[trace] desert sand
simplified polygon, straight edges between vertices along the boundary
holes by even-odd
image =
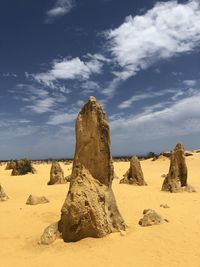
[[[5,165],[0,167],[0,182],[9,198],[8,202],[0,202],[0,266],[4,267],[11,266],[21,267],[52,266],[88,266],[116,266],[149,266],[162,266],[200,267],[200,233],[199,229],[200,221],[200,153],[194,153],[194,155],[186,158],[188,169],[188,183],[196,188],[197,193],[170,193],[161,191],[163,179],[160,175],[168,173],[170,160],[164,157],[153,162],[150,158],[141,162],[145,180],[149,186],[142,187],[123,184],[119,184],[119,179],[113,180],[113,188],[119,209],[128,227],[125,235],[118,233],[111,234],[103,238],[86,238],[74,243],[65,243],[62,239],[58,239],[52,244],[48,246],[38,244],[41,234],[48,225],[60,219],[60,211],[67,194],[69,183],[48,186],[49,177],[51,164],[45,164],[33,165],[38,173],[21,176],[11,176],[11,170],[5,170]],[[169,220],[169,223],[148,227],[141,227],[138,223],[145,208],[152,208]],[[33,206],[26,205],[26,200],[30,194],[46,196],[50,202],[45,204]],[[114,162],[115,172],[120,179],[130,166],[129,162]],[[65,176],[70,175],[72,166],[61,163]],[[168,204],[170,208],[163,209],[159,204]]]

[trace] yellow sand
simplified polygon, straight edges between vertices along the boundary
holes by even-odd
[[[38,173],[34,175],[16,176],[10,176],[11,171],[4,170],[5,166],[0,166],[0,182],[10,198],[8,202],[0,202],[0,267],[10,266],[15,267],[59,266],[76,267],[104,266],[115,267],[121,266],[138,267],[161,267],[168,266],[195,267],[200,266],[200,152],[191,157],[187,157],[187,161],[189,172],[188,182],[196,188],[197,193],[182,193],[172,194],[159,191],[163,180],[160,175],[167,173],[169,166],[169,159],[160,159],[156,161],[147,160],[141,162],[145,178],[149,186],[139,187],[129,185],[119,184],[119,180],[114,180],[113,187],[119,208],[129,228],[126,235],[122,236],[118,233],[99,239],[87,238],[75,243],[64,243],[61,239],[48,246],[36,244],[46,226],[59,219],[61,207],[66,196],[69,184],[65,185],[46,186],[49,179],[50,165],[45,164],[35,165]],[[139,227],[138,222],[142,215],[142,211],[146,208],[152,208],[168,219],[169,223],[148,227]],[[50,203],[34,206],[30,206],[25,204],[29,194],[44,195],[49,199]],[[114,163],[116,174],[121,178],[129,166],[128,162]],[[66,175],[70,174],[72,165],[65,165],[61,164]],[[160,204],[168,204],[171,208],[165,209],[160,207]]]

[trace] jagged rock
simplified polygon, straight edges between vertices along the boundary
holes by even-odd
[[[11,175],[14,176],[20,175],[24,175],[28,173],[32,173],[32,174],[36,173],[36,171],[32,165],[31,161],[25,158],[20,160],[19,160],[14,163],[16,163],[12,171]]]
[[[136,185],[143,186],[148,184],[145,182],[141,166],[139,159],[135,156],[133,156],[130,161],[130,167],[128,171],[123,175],[124,178],[120,180],[120,183],[124,183]]]
[[[4,190],[3,189],[3,188],[0,183],[0,201],[5,201],[9,199]]]
[[[16,162],[12,161],[8,161],[10,162],[7,162],[5,169],[6,170],[11,170],[15,168],[16,164]]]
[[[101,107],[94,97],[90,97],[88,101],[79,113],[76,123],[76,148],[69,191],[61,211],[61,219],[58,225],[59,230],[62,234],[62,238],[67,242],[74,242],[86,237],[102,237],[110,233],[120,231],[124,231],[126,227],[123,219],[118,210],[113,192],[111,187],[113,178],[113,167],[110,146],[110,132],[106,116]]]
[[[61,233],[58,230],[58,222],[54,222],[56,223],[53,223],[46,228],[43,233],[39,242],[39,244],[49,245],[50,244],[54,242],[57,238],[61,237]]]
[[[52,164],[50,172],[50,182],[49,180],[48,185],[61,184],[67,183],[66,182],[66,181],[64,177],[64,173],[60,165],[57,161],[53,161]]]
[[[164,218],[155,211],[151,209],[145,209],[143,212],[144,217],[139,220],[139,225],[144,226],[149,226],[156,225],[160,224],[164,222],[170,222],[166,219],[162,219]]]
[[[169,172],[165,178],[165,179],[162,186],[162,191],[168,191],[173,193],[183,191],[190,191],[190,189],[187,189],[188,185],[187,184],[187,177],[188,173],[184,154],[184,149],[183,145],[179,143],[180,144],[177,144],[173,152],[171,153],[170,164]]]
[[[26,204],[31,205],[44,204],[49,202],[49,200],[44,196],[40,196],[30,195],[27,200],[26,203]]]

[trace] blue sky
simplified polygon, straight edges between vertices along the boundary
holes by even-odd
[[[32,158],[47,158],[72,157],[74,152],[74,127],[75,119],[81,107],[90,95],[94,95],[102,104],[107,114],[111,130],[112,155],[124,155],[141,154],[150,151],[158,152],[171,149],[178,142],[183,142],[188,149],[200,147],[200,6],[199,0],[184,1],[122,0],[45,0],[41,1],[29,0],[14,1],[8,0],[2,0],[0,4],[0,120],[0,159],[19,158],[25,156]]]

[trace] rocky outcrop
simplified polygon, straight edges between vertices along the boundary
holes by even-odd
[[[0,201],[5,201],[9,199],[4,190],[3,189],[3,188],[0,183]]]
[[[64,177],[64,173],[60,165],[57,161],[53,161],[52,164],[50,172],[50,182],[49,180],[48,185],[61,184],[67,183],[66,182],[66,181]]]
[[[139,159],[135,156],[133,156],[130,161],[130,167],[128,171],[124,174],[124,178],[120,180],[120,183],[124,183],[129,184],[142,186],[147,185],[147,184],[144,179],[144,177],[141,166]]]
[[[49,202],[49,200],[44,196],[42,196],[30,195],[27,200],[26,203],[27,205],[31,205],[44,204]]]
[[[186,191],[190,192],[191,191],[195,191],[192,187],[188,186],[187,181],[188,172],[185,159],[184,152],[184,147],[182,144],[178,143],[175,148],[174,151],[172,151],[170,159],[170,165],[169,172],[166,176],[162,186],[162,191],[166,191],[171,192],[173,193],[182,191]]]
[[[16,163],[13,169],[11,174],[12,176],[23,175],[30,173],[32,173],[32,174],[36,173],[36,171],[32,165],[31,161],[25,158],[20,160],[19,160],[14,163]]]
[[[155,211],[151,209],[145,209],[143,212],[144,217],[139,220],[139,225],[144,226],[149,226],[156,225],[160,224],[164,222],[170,222],[166,219],[165,219]]]
[[[112,189],[113,171],[113,167],[110,146],[110,132],[106,116],[101,107],[94,97],[90,97],[88,101],[79,113],[76,123],[76,146],[69,191],[61,211],[61,218],[59,222],[58,227],[65,242],[76,241],[86,237],[102,237],[110,233],[125,230],[126,227],[124,221],[119,212]]]

